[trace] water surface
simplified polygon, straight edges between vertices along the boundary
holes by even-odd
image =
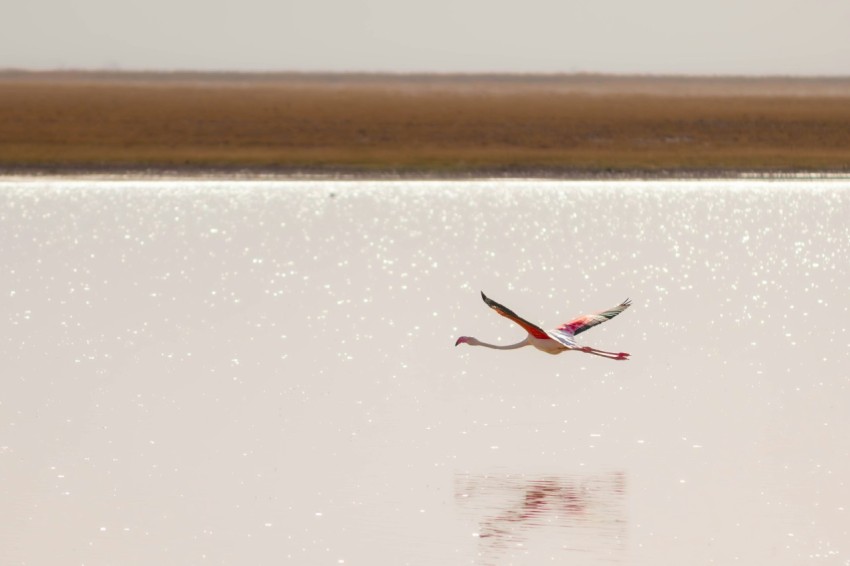
[[[470,564],[850,564],[850,337],[847,330],[850,252],[850,183],[843,181],[562,182],[502,181],[451,182],[7,181],[0,183],[2,397],[0,401],[0,561],[9,564]],[[631,297],[633,308],[579,337],[588,346],[632,353],[630,362],[617,362],[573,352],[554,357],[529,349],[506,352],[452,345],[461,333],[492,342],[516,343],[525,333],[482,303],[479,290],[547,329]]]

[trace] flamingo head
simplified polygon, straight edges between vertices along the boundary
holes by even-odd
[[[477,345],[478,342],[476,338],[466,336],[462,336],[457,339],[455,346],[462,344]]]

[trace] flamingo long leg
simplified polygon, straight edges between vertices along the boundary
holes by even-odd
[[[582,347],[578,349],[583,352],[611,359],[622,360],[627,360],[630,354],[623,352],[612,352],[600,350],[594,348],[588,347]]]
[[[612,355],[604,354],[593,352],[584,352],[594,355],[608,359],[624,361],[629,359],[628,356]]]
[[[623,352],[617,352],[607,351],[586,346],[579,348],[585,351],[620,356],[627,356],[630,354]]]

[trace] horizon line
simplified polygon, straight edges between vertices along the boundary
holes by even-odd
[[[834,74],[726,73],[687,73],[576,71],[412,71],[368,70],[290,70],[162,69],[153,68],[141,69],[106,68],[85,67],[73,68],[65,67],[43,68],[1,67],[0,75],[94,74],[105,75],[197,75],[220,76],[228,75],[251,76],[285,76],[324,77],[331,76],[401,78],[426,77],[433,78],[490,78],[513,77],[554,79],[572,77],[598,78],[683,79],[739,79],[762,80],[780,79],[785,80],[850,80],[850,74]]]

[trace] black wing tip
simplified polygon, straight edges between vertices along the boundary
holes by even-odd
[[[632,302],[630,298],[626,298],[621,304],[621,306],[627,307],[631,306]]]
[[[502,305],[491,299],[485,295],[482,290],[481,295],[483,300],[487,306],[493,309],[500,311],[506,311],[515,316],[511,311]]]

